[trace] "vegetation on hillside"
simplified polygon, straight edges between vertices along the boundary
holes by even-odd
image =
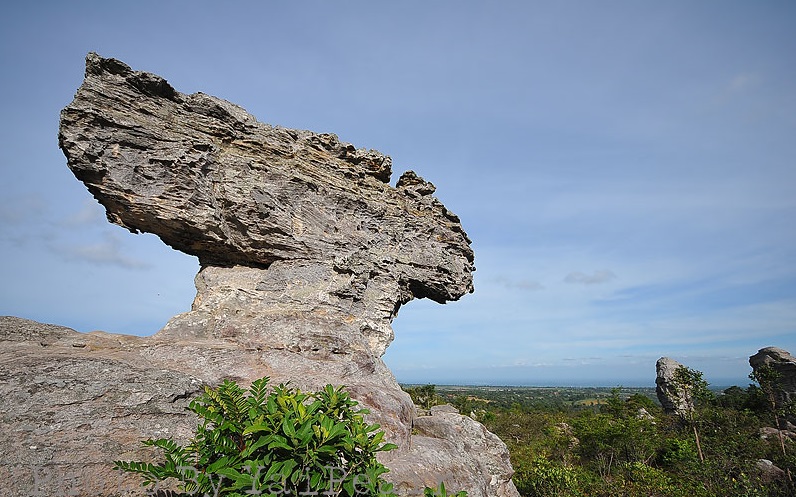
[[[406,388],[416,400],[451,403],[462,412],[482,422],[507,444],[515,471],[514,482],[523,497],[722,497],[726,496],[781,497],[796,495],[791,476],[796,470],[796,459],[791,441],[785,437],[761,438],[761,428],[774,426],[787,413],[775,404],[769,376],[752,378],[760,384],[743,388],[735,386],[719,392],[709,390],[699,371],[688,370],[679,375],[694,406],[693,411],[680,414],[665,414],[655,399],[654,389],[459,387],[414,386]],[[776,479],[770,481],[755,467],[760,459],[768,459],[785,472]]]

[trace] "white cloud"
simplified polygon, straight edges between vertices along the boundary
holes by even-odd
[[[83,201],[81,209],[66,219],[65,224],[70,227],[76,227],[99,224],[104,226],[106,223],[103,207],[98,203],[92,199],[87,199]]]
[[[53,249],[68,259],[88,262],[93,264],[110,265],[118,266],[129,269],[145,269],[151,267],[151,264],[123,254],[121,249],[122,243],[116,235],[109,232],[103,233],[103,240],[92,243],[88,243],[79,245],[74,245]]]
[[[729,80],[725,81],[718,91],[713,100],[714,104],[720,107],[730,104],[753,91],[761,84],[763,80],[757,73],[751,72],[744,72],[733,75]]]
[[[2,204],[0,204],[0,223],[7,224],[19,224],[35,222],[40,220],[45,213],[47,206],[47,202],[38,194],[33,193],[28,195],[14,195],[4,199]]]
[[[742,92],[755,86],[761,81],[759,74],[748,72],[744,73],[738,74],[732,78],[725,88],[725,94],[733,94]]]
[[[616,276],[612,271],[606,270],[599,270],[590,275],[580,272],[572,272],[567,275],[564,280],[567,283],[571,283],[589,285],[606,283],[616,278]]]
[[[540,282],[529,279],[520,279],[516,280],[503,276],[497,276],[492,281],[505,288],[510,289],[515,289],[531,291],[541,290],[545,288]]]

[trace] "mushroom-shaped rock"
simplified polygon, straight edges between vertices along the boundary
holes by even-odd
[[[199,276],[196,319],[183,317],[166,328],[169,333],[253,339],[273,321],[237,325],[234,333],[222,315],[231,315],[229,306],[241,292],[213,297],[209,282],[230,288],[239,283],[251,311],[262,304],[271,308],[295,305],[292,311],[322,315],[326,325],[342,319],[348,328],[358,328],[376,355],[381,355],[393,336],[389,324],[401,305],[414,298],[427,298],[444,303],[472,291],[473,253],[459,219],[432,196],[435,187],[412,172],[405,173],[394,187],[390,186],[391,158],[338,140],[337,136],[261,124],[241,107],[205,94],[182,95],[157,75],[135,71],[122,62],[91,53],[87,58],[85,79],[72,102],[62,111],[59,142],[72,171],[106,209],[108,219],[134,232],[152,232],[175,249],[197,256],[205,274]]]
[[[435,186],[409,170],[391,187],[391,158],[340,141],[336,136],[265,125],[234,104],[201,93],[182,95],[158,75],[135,71],[122,62],[92,54],[87,56],[85,79],[72,102],[62,112],[58,141],[74,174],[105,208],[109,220],[134,232],[151,232],[175,249],[197,256],[201,265],[192,310],[173,318],[152,337],[92,336],[84,340],[85,347],[50,346],[44,359],[41,345],[48,331],[33,323],[24,326],[37,332],[3,356],[11,369],[32,369],[45,376],[46,357],[70,355],[77,364],[73,371],[58,371],[59,381],[75,382],[94,361],[154,377],[135,394],[144,399],[175,377],[189,377],[208,385],[230,378],[246,383],[267,375],[273,384],[288,382],[303,390],[318,390],[327,384],[342,385],[369,411],[368,420],[379,425],[397,449],[380,455],[399,495],[414,495],[443,477],[447,486],[468,491],[471,497],[517,497],[506,447],[480,424],[455,412],[435,416],[432,436],[413,436],[416,410],[380,357],[393,338],[391,323],[401,305],[416,297],[445,303],[472,291],[473,251],[459,220],[434,197]],[[69,457],[96,447],[98,461],[111,461],[158,433],[151,432],[164,408],[155,394],[141,423],[126,422],[131,429],[98,433],[102,445],[88,432],[61,444],[56,423],[42,433],[42,439],[59,441],[58,457]],[[138,408],[118,404],[112,395],[92,399],[92,412],[114,412],[114,419],[139,420]],[[82,483],[96,495],[108,495],[108,478],[94,470]],[[171,432],[195,428],[195,420],[180,412],[167,421]],[[61,417],[79,419],[87,409],[83,401],[62,407]],[[0,459],[23,463],[21,452],[0,445]],[[43,414],[29,409],[15,426],[29,426]],[[15,320],[7,323],[11,336],[23,326]],[[50,405],[45,395],[35,405]]]
[[[771,368],[776,374],[776,381],[774,385],[773,384],[776,403],[779,408],[784,408],[793,404],[796,399],[796,357],[792,356],[788,351],[777,347],[765,347],[760,350],[749,358],[749,363],[753,370],[757,371],[765,367]],[[789,415],[786,419],[793,421],[795,416]]]

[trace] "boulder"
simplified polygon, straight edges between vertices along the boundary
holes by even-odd
[[[762,483],[769,484],[777,481],[786,480],[787,474],[784,470],[773,464],[772,461],[765,459],[758,459],[755,463],[755,469]]]
[[[454,412],[435,413],[432,421],[420,421],[412,404],[380,357],[394,337],[391,323],[402,305],[417,297],[444,303],[473,291],[474,252],[458,218],[433,197],[435,186],[409,171],[392,186],[390,157],[342,142],[336,136],[263,124],[234,104],[204,94],[182,95],[160,76],[133,70],[121,61],[88,54],[85,78],[73,101],[62,111],[58,141],[71,170],[105,208],[108,220],[132,231],[154,233],[170,246],[199,258],[201,268],[196,278],[197,295],[190,311],[174,317],[153,337],[135,337],[96,332],[84,335],[65,328],[8,317],[0,320],[0,472],[8,484],[4,496],[55,495],[68,484],[77,490],[69,495],[145,495],[135,479],[112,472],[112,460],[154,458],[139,442],[150,437],[172,436],[185,441],[193,431],[196,421],[184,407],[202,388],[231,378],[244,385],[263,376],[306,390],[317,390],[327,384],[344,385],[399,448],[380,455],[401,495],[421,495],[424,485],[445,481],[447,488],[468,491],[471,497],[517,496],[506,446],[479,423]]]
[[[152,232],[175,249],[198,257],[202,270],[196,284],[199,291],[192,316],[182,316],[163,331],[169,335],[228,337],[229,312],[237,307],[236,298],[246,299],[242,306],[268,306],[271,315],[263,320],[235,318],[237,341],[266,339],[274,319],[328,327],[343,318],[345,327],[361,335],[361,343],[348,336],[346,346],[368,346],[374,355],[381,356],[392,339],[390,323],[402,305],[414,298],[428,298],[444,304],[472,291],[473,251],[458,218],[432,195],[436,187],[409,170],[391,187],[391,158],[373,150],[358,149],[332,135],[265,125],[236,105],[201,93],[187,95],[177,92],[162,77],[133,70],[119,61],[89,54],[86,60],[86,76],[73,101],[61,113],[59,144],[72,171],[105,208],[109,220],[134,232]],[[310,311],[317,323],[293,319],[292,313]]]
[[[760,439],[767,440],[779,441],[781,436],[784,442],[793,442],[796,438],[796,431],[789,429],[783,429],[781,430],[774,427],[768,427],[766,426],[759,429]]]
[[[391,470],[401,473],[411,473],[418,464],[429,469],[420,487],[425,486],[436,487],[443,481],[448,490],[466,489],[471,496],[471,488],[480,495],[495,496],[519,495],[511,479],[513,472],[505,443],[472,418],[458,414],[453,406],[435,406],[430,409],[430,415],[415,417],[411,454],[394,460],[390,464]],[[409,481],[397,483],[397,493],[411,495],[417,492],[417,484]],[[457,482],[458,486],[454,486],[450,482]]]

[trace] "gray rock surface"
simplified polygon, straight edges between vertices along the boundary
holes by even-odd
[[[228,378],[244,384],[263,376],[310,391],[327,384],[344,385],[400,449],[381,455],[402,495],[420,495],[424,485],[444,480],[449,489],[467,490],[471,497],[517,495],[505,445],[481,425],[456,413],[438,413],[417,424],[415,408],[380,357],[393,338],[391,322],[401,306],[414,298],[429,298],[442,303],[472,292],[473,254],[459,220],[432,195],[435,187],[410,171],[390,187],[390,157],[340,142],[336,136],[264,125],[236,105],[204,94],[182,95],[159,76],[135,71],[119,61],[88,54],[86,76],[72,103],[62,111],[59,142],[73,172],[105,208],[109,220],[135,232],[150,231],[174,248],[198,256],[202,267],[196,278],[197,294],[191,311],[177,316],[151,338],[95,333],[81,334],[65,328],[8,317],[0,321],[0,480],[12,483],[3,495],[57,495],[68,483],[84,496],[143,495],[143,490],[110,469],[114,460],[153,457],[139,445],[143,439],[168,435],[187,439],[196,422],[184,408],[204,384],[215,385]],[[413,425],[424,434],[412,436]]]
[[[771,461],[766,459],[758,459],[755,463],[755,469],[760,478],[763,483],[768,484],[780,480],[785,480],[787,476],[786,472],[777,466]]]
[[[790,442],[796,441],[796,431],[789,429],[783,429],[781,430],[774,427],[762,427],[759,431],[761,439],[768,440],[779,441],[779,437],[782,436],[785,442]]]
[[[789,352],[783,349],[775,347],[767,347],[761,349],[749,358],[749,364],[755,371],[764,366],[769,366],[779,374],[779,381],[775,392],[777,404],[779,408],[793,407],[796,402],[796,357],[792,356]],[[791,412],[786,416],[789,421],[796,421],[796,417]],[[786,413],[790,410],[785,409]]]
[[[276,127],[260,123],[239,106],[201,93],[187,95],[177,92],[161,76],[135,71],[117,60],[89,54],[86,61],[86,76],[73,101],[61,113],[59,143],[73,172],[106,209],[108,219],[134,232],[152,232],[175,249],[197,256],[202,267],[243,266],[267,270],[276,264],[283,286],[293,282],[283,269],[302,265],[299,299],[304,306],[311,302],[319,309],[340,311],[353,317],[377,355],[381,355],[393,337],[388,325],[401,305],[416,297],[443,302],[457,299],[472,289],[473,253],[459,220],[432,195],[436,187],[409,171],[390,187],[391,158],[341,141],[334,135]],[[203,333],[211,335],[224,332],[211,319]],[[275,280],[271,273],[263,273],[262,281]],[[298,297],[290,294],[287,307]],[[280,304],[268,296],[269,305]]]
[[[665,412],[669,413],[673,413],[683,416],[688,412],[693,409],[693,405],[689,403],[686,396],[673,380],[676,370],[684,365],[675,360],[668,357],[661,357],[656,363],[656,395]]]
[[[185,410],[190,398],[199,393],[203,379],[167,366],[168,358],[139,353],[148,339],[100,333],[81,334],[66,328],[3,316],[0,320],[0,481],[4,482],[2,495],[12,497],[71,495],[126,495],[125,491],[140,491],[140,480],[113,471],[111,461],[117,459],[146,459],[156,455],[139,444],[142,439],[169,436],[185,441],[191,436],[196,420]],[[172,345],[172,353],[178,353],[179,345]]]
[[[444,480],[447,489],[455,491],[466,489],[469,495],[502,496],[519,495],[511,479],[513,473],[507,448],[503,441],[489,431],[481,424],[471,418],[451,411],[450,407],[436,406],[431,408],[431,415],[415,417],[414,424],[416,434],[411,438],[412,449],[410,453],[391,461],[390,468],[400,474],[412,473],[419,464],[428,469],[421,484],[434,487]],[[414,494],[418,483],[406,480],[396,483],[398,493]],[[448,482],[468,482],[464,485],[456,486]],[[474,479],[472,475],[484,475],[487,477]]]

